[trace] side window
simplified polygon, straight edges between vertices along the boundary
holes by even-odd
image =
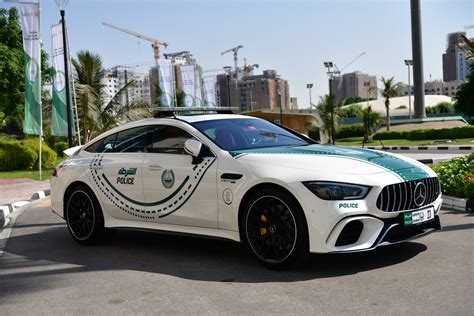
[[[144,127],[140,127],[127,130],[118,133],[115,141],[114,152],[134,153],[139,152],[143,152],[144,150],[147,131],[147,126]]]
[[[114,145],[116,134],[115,134],[108,136],[99,140],[85,148],[85,151],[93,153],[99,153],[112,152]]]
[[[149,132],[150,141],[146,151],[153,153],[185,154],[184,148],[184,144],[186,140],[193,138],[193,136],[181,129],[176,127],[163,125],[159,125],[155,126],[151,126]]]

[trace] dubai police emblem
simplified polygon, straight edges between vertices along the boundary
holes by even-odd
[[[172,188],[174,184],[175,180],[174,172],[171,170],[164,170],[161,177],[163,186],[168,189]]]

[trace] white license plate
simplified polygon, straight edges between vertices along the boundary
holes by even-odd
[[[419,224],[434,219],[434,209],[435,208],[431,207],[426,209],[410,212],[408,212],[404,213],[404,222],[405,226],[408,226],[414,224]]]

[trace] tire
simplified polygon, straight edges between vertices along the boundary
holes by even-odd
[[[307,263],[309,256],[309,244],[307,223],[300,205],[292,195],[281,189],[265,188],[266,189],[260,190],[251,197],[246,204],[242,218],[241,226],[243,230],[245,240],[250,250],[261,264],[269,268],[281,270],[304,265]]]
[[[67,225],[69,231],[74,240],[83,245],[89,245],[96,244],[102,240],[105,232],[103,214],[99,202],[90,188],[84,185],[80,185],[75,187],[71,193],[67,195],[65,214]]]

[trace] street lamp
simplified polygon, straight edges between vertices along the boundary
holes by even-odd
[[[335,144],[334,131],[334,105],[332,93],[332,81],[334,77],[335,74],[338,73],[337,68],[337,66],[335,71],[333,68],[335,65],[334,66],[333,62],[328,61],[323,63],[325,65],[323,66],[327,68],[327,74],[329,78],[329,97],[331,113],[331,141],[333,145]]]
[[[68,138],[68,144],[69,148],[73,147],[72,124],[72,109],[70,95],[69,71],[68,62],[68,53],[69,55],[66,38],[65,15],[65,8],[68,4],[68,0],[56,0],[55,2],[60,10],[62,30],[63,40],[63,48],[65,76],[65,81],[67,116]]]
[[[406,67],[407,65],[408,71],[408,88],[409,106],[409,119],[412,119],[411,94],[411,90],[410,73],[410,66],[413,65],[413,60],[407,59],[404,60]]]
[[[229,66],[228,66],[223,67],[223,68],[226,74],[227,92],[227,99],[228,107],[231,107],[230,87],[230,81],[231,69],[233,69]]]
[[[310,109],[312,108],[312,99],[311,90],[313,86],[313,84],[311,83],[309,83],[305,86],[307,87],[309,91],[309,95]]]

